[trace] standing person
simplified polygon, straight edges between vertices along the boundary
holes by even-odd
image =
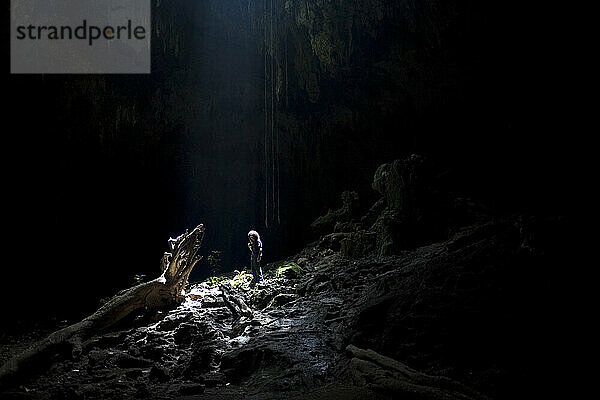
[[[251,286],[257,285],[255,284],[263,280],[262,271],[259,265],[262,257],[262,243],[259,234],[255,230],[251,230],[248,234],[248,247],[251,253],[250,257],[251,265],[251,269],[253,277],[251,282]]]

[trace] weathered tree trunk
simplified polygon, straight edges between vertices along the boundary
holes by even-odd
[[[160,277],[122,291],[117,294],[94,313],[81,321],[51,334],[46,338],[34,344],[27,350],[11,359],[0,368],[0,387],[19,375],[29,367],[35,365],[39,362],[48,361],[53,356],[58,354],[63,355],[70,351],[73,357],[78,357],[82,350],[82,342],[99,332],[110,327],[137,310],[143,309],[149,311],[156,309],[160,309],[180,303],[183,299],[183,290],[190,274],[196,264],[202,258],[198,255],[204,235],[204,226],[201,224],[192,231],[179,237],[175,246],[173,256]]]
[[[371,350],[365,350],[349,345],[346,349],[353,357],[350,362],[350,369],[355,382],[358,385],[399,398],[426,400],[484,400],[488,398],[468,387],[458,382],[443,376],[430,376],[417,371],[393,359],[381,355]]]

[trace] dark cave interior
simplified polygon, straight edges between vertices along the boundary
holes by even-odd
[[[568,39],[554,24],[556,10],[522,2],[497,3],[448,1],[203,0],[193,1],[164,0],[153,5],[152,75],[10,75],[5,65],[2,87],[7,95],[3,141],[5,184],[6,253],[11,255],[4,279],[11,286],[0,291],[6,321],[83,317],[95,309],[99,299],[131,285],[136,274],[157,276],[161,254],[167,249],[167,239],[203,222],[207,229],[202,252],[221,251],[225,273],[248,266],[246,232],[258,229],[265,245],[265,264],[284,259],[318,238],[309,223],[340,205],[340,192],[354,190],[360,195],[360,210],[364,214],[380,195],[371,187],[377,166],[413,154],[425,155],[437,165],[443,190],[467,196],[487,206],[498,217],[514,213],[561,217],[569,215],[574,205],[573,150],[577,142],[563,133],[572,129],[571,88],[563,81],[568,61],[555,55]],[[210,272],[205,258],[193,272],[192,280],[205,279]],[[372,321],[364,320],[363,335],[375,335]],[[4,19],[9,19],[8,6],[3,7]]]

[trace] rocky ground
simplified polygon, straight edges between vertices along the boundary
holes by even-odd
[[[421,235],[411,249],[397,250],[406,243],[406,236],[394,234],[394,228],[410,222],[413,229],[428,218],[407,219],[406,202],[392,190],[393,181],[407,182],[397,176],[381,189],[382,199],[360,218],[353,216],[354,195],[344,194],[344,207],[316,223],[330,231],[290,259],[266,266],[265,282],[250,288],[250,274],[239,271],[190,285],[184,302],[177,308],[152,315],[140,316],[85,343],[79,359],[59,360],[30,379],[3,391],[2,398],[61,399],[141,398],[277,399],[364,399],[413,398],[426,399],[539,398],[552,390],[552,361],[556,358],[560,317],[555,299],[561,276],[556,267],[560,262],[554,234],[561,221],[517,216],[492,217],[472,211],[469,223],[453,226],[442,239],[428,241]],[[2,338],[2,362],[36,338]],[[396,167],[390,171],[378,171],[379,179],[389,179]]]

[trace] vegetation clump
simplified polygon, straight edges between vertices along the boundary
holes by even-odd
[[[304,271],[297,263],[293,262],[288,262],[278,267],[274,272],[274,278],[289,277],[295,277],[301,275]]]
[[[229,279],[230,278],[225,275],[220,275],[222,276],[212,276],[206,279],[205,281],[210,288],[215,288],[219,286],[222,283],[229,280]]]
[[[133,280],[134,284],[138,285],[145,282],[147,280],[145,274],[135,274],[133,278]]]
[[[210,268],[210,271],[213,276],[219,275],[222,271],[223,270],[222,261],[222,252],[218,250],[214,250],[212,251],[211,251],[207,258],[208,263]]]
[[[236,288],[240,288],[244,286],[249,284],[252,279],[252,274],[248,271],[244,270],[240,271],[236,270],[233,272],[220,275],[215,275],[207,278],[204,282],[211,288],[217,288],[222,284],[228,282],[232,287]]]
[[[241,272],[236,270],[236,275],[231,279],[231,283],[234,288],[238,288],[243,286],[245,285],[249,285],[253,278],[252,274],[246,270],[242,270]]]

